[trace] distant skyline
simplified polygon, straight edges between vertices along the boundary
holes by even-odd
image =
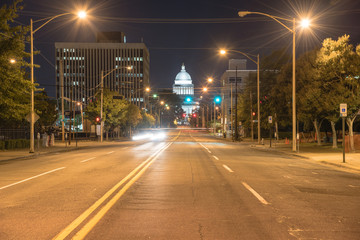
[[[360,43],[360,2],[348,0],[321,0],[317,1],[303,0],[294,1],[278,0],[269,1],[261,0],[248,1],[242,0],[217,1],[211,0],[191,0],[175,1],[157,0],[152,1],[140,0],[126,0],[86,1],[76,1],[79,7],[84,2],[89,13],[89,19],[82,23],[68,16],[62,17],[48,24],[34,35],[34,48],[42,53],[35,56],[35,63],[42,67],[35,69],[36,82],[40,83],[40,87],[44,87],[50,96],[55,96],[55,70],[54,66],[55,42],[95,42],[95,34],[99,31],[121,31],[125,33],[128,42],[144,42],[150,50],[150,82],[152,87],[159,88],[171,88],[176,75],[181,69],[181,64],[185,63],[187,72],[191,75],[195,88],[200,88],[205,81],[207,77],[211,76],[218,80],[227,68],[229,58],[245,58],[240,55],[230,55],[226,58],[218,55],[217,51],[221,46],[255,54],[259,53],[260,57],[268,54],[277,49],[284,47],[291,52],[292,36],[285,28],[271,19],[257,15],[250,15],[244,18],[237,17],[237,11],[242,10],[257,11],[287,18],[298,17],[301,13],[310,12],[309,16],[315,18],[311,31],[298,34],[297,43],[297,57],[306,50],[310,50],[321,44],[322,40],[328,37],[335,39],[345,34],[350,34],[352,43],[356,45]],[[28,25],[31,17],[35,20],[75,10],[74,1],[68,0],[57,1],[35,0],[23,0],[24,8],[16,22]],[[248,69],[255,69],[256,66],[248,62]],[[40,23],[35,23],[34,28],[38,27]],[[13,1],[5,0],[8,5]]]

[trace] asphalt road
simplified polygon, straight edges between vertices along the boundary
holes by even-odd
[[[205,132],[184,129],[169,131],[166,140],[149,142],[145,141],[121,142],[106,146],[41,156],[33,159],[0,162],[0,239],[183,239],[360,239],[360,175],[346,172],[296,157],[255,149],[244,143],[232,143],[209,137]]]

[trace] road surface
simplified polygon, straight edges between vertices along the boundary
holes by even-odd
[[[360,239],[360,175],[346,172],[303,159],[269,151],[256,149],[245,143],[234,143],[212,138],[205,131],[181,129],[168,131],[166,140],[150,141],[144,140],[114,143],[110,145],[41,156],[37,158],[0,162],[0,239],[204,239]]]

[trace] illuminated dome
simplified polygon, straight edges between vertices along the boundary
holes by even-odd
[[[183,64],[181,68],[181,70],[176,76],[175,80],[175,84],[177,85],[192,84],[192,80],[190,75],[187,73],[185,69],[185,65]]]

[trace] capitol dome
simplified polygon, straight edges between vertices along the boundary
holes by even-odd
[[[192,80],[190,75],[187,73],[185,69],[185,65],[183,64],[181,68],[181,70],[176,76],[175,80],[175,84],[177,85],[192,84]]]

